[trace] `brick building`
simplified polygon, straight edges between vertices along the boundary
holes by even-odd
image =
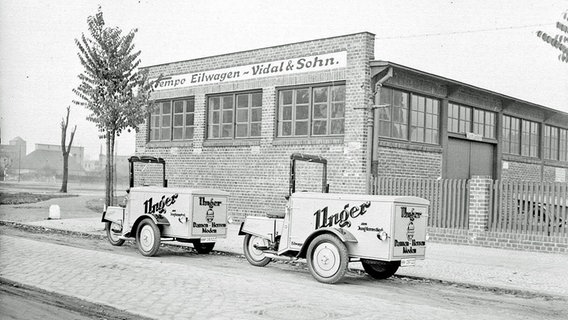
[[[360,33],[146,67],[152,78],[163,77],[152,94],[158,105],[146,124],[141,127],[136,137],[136,154],[164,157],[167,163],[167,177],[171,186],[212,187],[228,191],[231,195],[230,213],[234,216],[259,215],[282,208],[288,189],[289,156],[295,152],[320,155],[328,159],[328,176],[331,192],[371,194],[373,177],[466,178],[476,175],[489,176],[495,179],[530,179],[536,181],[566,181],[568,177],[568,114],[532,103],[390,62],[374,60],[374,34]]]

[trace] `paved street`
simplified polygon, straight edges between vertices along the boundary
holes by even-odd
[[[537,297],[523,297],[442,285],[430,282],[412,281],[394,278],[384,281],[374,281],[364,275],[351,273],[343,283],[331,286],[316,282],[305,269],[287,264],[273,263],[264,268],[252,267],[240,256],[186,254],[162,249],[160,257],[148,258],[140,256],[133,246],[119,247],[103,246],[101,250],[93,250],[3,235],[0,238],[0,276],[9,280],[115,307],[133,313],[160,319],[330,319],[353,318],[386,319],[470,319],[474,315],[481,315],[485,319],[561,319],[568,311],[565,300],[545,299]]]

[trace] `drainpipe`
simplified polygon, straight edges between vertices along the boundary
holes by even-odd
[[[378,121],[379,121],[377,108],[381,107],[380,102],[380,94],[383,83],[393,76],[393,70],[390,66],[386,75],[376,82],[373,94],[373,104],[369,109],[369,114],[367,124],[368,128],[367,135],[367,155],[372,155],[367,157],[366,173],[367,177],[367,194],[372,194],[373,189],[372,180],[372,175],[377,175],[378,169],[378,144],[377,146],[379,138]]]

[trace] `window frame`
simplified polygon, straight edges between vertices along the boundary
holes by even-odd
[[[543,159],[555,161],[568,162],[568,129],[549,125],[545,125],[544,134]],[[551,135],[553,130],[557,131],[554,139],[552,139]]]
[[[345,123],[347,90],[345,82],[333,82],[331,83],[324,83],[300,85],[296,86],[281,87],[276,89],[276,115],[275,138],[280,139],[309,139],[332,138],[340,138],[345,136]],[[326,101],[316,101],[316,96],[315,91],[319,89],[326,89]],[[325,133],[321,134],[316,133],[316,122],[325,122]],[[316,108],[319,106],[325,106],[325,117],[316,117]],[[307,111],[306,118],[297,118],[298,108],[307,107]],[[334,122],[341,122],[341,133],[332,133]],[[341,117],[334,117],[334,107],[342,105]],[[298,124],[306,123],[306,127],[301,130],[306,130],[306,134],[297,134]],[[307,101],[302,100],[298,100],[298,94],[302,91],[307,91]],[[344,98],[336,101],[334,89],[340,90],[338,95]],[[288,93],[292,93],[290,98],[284,97]],[[288,130],[289,134],[284,136],[284,130]],[[291,103],[284,103],[287,99]]]
[[[230,92],[218,93],[207,95],[205,99],[206,103],[206,119],[205,124],[206,136],[206,140],[211,141],[226,141],[260,139],[262,135],[263,90],[248,90],[248,91]],[[240,108],[238,104],[240,96],[247,96],[247,108]],[[238,136],[238,127],[247,124],[247,136]],[[247,109],[247,121],[245,122],[238,120],[239,111],[243,111]],[[219,110],[211,109],[211,100],[219,98]],[[231,126],[231,135],[223,137],[223,126]],[[258,136],[251,136],[251,129],[253,125],[258,125]],[[255,100],[252,95],[260,95],[260,105],[254,106],[252,105]],[[231,108],[224,109],[224,101],[230,97],[231,103]],[[257,111],[260,110],[260,118],[253,121],[253,109]],[[231,114],[231,122],[223,122],[223,119],[230,110]],[[216,112],[218,113],[218,123],[211,123]],[[215,136],[212,131],[214,126],[218,126],[218,136]]]
[[[541,158],[540,154],[542,146],[541,145],[541,136],[540,123],[538,122],[509,115],[504,114],[502,118],[502,142],[502,149],[504,154],[508,154],[532,158]],[[515,141],[511,138],[513,130],[516,134],[517,138]],[[515,131],[510,125],[513,121],[517,126]],[[516,145],[516,150],[511,151],[511,145]],[[524,124],[528,124],[528,134],[526,132],[527,128]],[[535,131],[531,129],[535,127]],[[509,135],[507,135],[507,131],[509,131]]]
[[[195,96],[189,96],[187,97],[180,97],[168,99],[162,99],[154,101],[156,109],[155,109],[150,113],[148,122],[149,126],[147,142],[152,143],[178,142],[193,141],[196,127],[195,122]],[[183,109],[181,113],[176,113],[175,108],[177,102],[183,102],[182,107]],[[182,116],[183,125],[175,125],[176,116]],[[170,111],[167,115],[162,111],[165,103],[169,104]],[[181,138],[178,139],[174,138],[175,134],[175,129],[181,129]],[[157,127],[159,131],[159,139],[154,139],[154,133]],[[188,116],[192,114],[193,123],[189,125],[187,124]],[[168,138],[163,138],[163,133],[166,128],[169,133]],[[169,117],[168,126],[164,126],[164,117]],[[191,138],[186,138],[188,129],[192,130]],[[155,118],[159,118],[160,126],[155,126]],[[159,114],[154,112],[159,109]],[[192,111],[188,111],[190,107]]]
[[[435,97],[391,87],[384,87],[381,93],[378,119],[379,127],[379,137],[383,138],[422,144],[439,146],[441,142],[441,115],[442,103],[440,97]],[[402,133],[397,136],[393,134],[397,125]],[[432,111],[436,108],[436,113],[428,111],[429,101],[432,101]],[[385,89],[390,91],[391,94],[387,101],[385,99]],[[389,124],[388,134],[382,130],[385,124]],[[394,111],[398,112],[398,117],[404,120],[399,122],[395,117]],[[424,102],[423,110],[420,109],[422,99]],[[429,116],[431,119],[431,126],[428,125]],[[388,119],[382,118],[382,115],[387,115]],[[396,104],[397,100],[400,100],[400,105]],[[394,95],[401,95],[399,99]],[[393,103],[388,104],[384,104],[389,101]],[[388,109],[388,113],[383,112]],[[433,139],[434,141],[427,141]],[[417,134],[421,131],[420,135]]]
[[[472,133],[480,135],[485,139],[496,140],[496,134],[497,126],[496,121],[497,117],[497,113],[495,112],[450,101],[448,103],[448,133],[455,134],[463,134]],[[456,107],[458,112],[456,117],[452,117],[455,115],[453,111],[454,107]],[[464,119],[462,116],[466,111],[466,116]],[[457,130],[454,130],[454,126],[457,126]]]

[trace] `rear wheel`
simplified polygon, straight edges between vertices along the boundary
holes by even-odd
[[[118,223],[114,222],[106,222],[105,227],[105,229],[108,241],[114,246],[119,246],[123,245],[125,241],[124,239],[120,239],[121,233],[119,232],[113,231],[121,229],[121,227]]]
[[[266,266],[271,260],[270,258],[266,257],[265,253],[254,246],[258,246],[267,247],[269,244],[269,240],[262,238],[249,234],[248,233],[245,237],[243,244],[243,250],[246,258],[249,263],[255,266],[262,267]]]
[[[307,251],[307,259],[308,267],[313,277],[320,282],[331,284],[338,282],[343,278],[346,272],[349,259],[347,248],[343,242],[337,237],[331,234],[323,234],[316,237],[310,244]]]
[[[161,233],[157,225],[153,221],[149,219],[144,219],[140,224],[138,228],[136,242],[139,250],[142,255],[147,256],[154,256],[158,252],[160,245],[160,241]]]
[[[361,262],[364,269],[370,276],[376,279],[385,279],[390,277],[395,274],[398,269],[400,265],[400,261],[388,261],[370,260],[362,259]]]
[[[194,242],[194,249],[200,254],[209,254],[213,249],[215,245],[215,243],[214,242],[208,243],[202,243],[198,240],[199,241]]]

